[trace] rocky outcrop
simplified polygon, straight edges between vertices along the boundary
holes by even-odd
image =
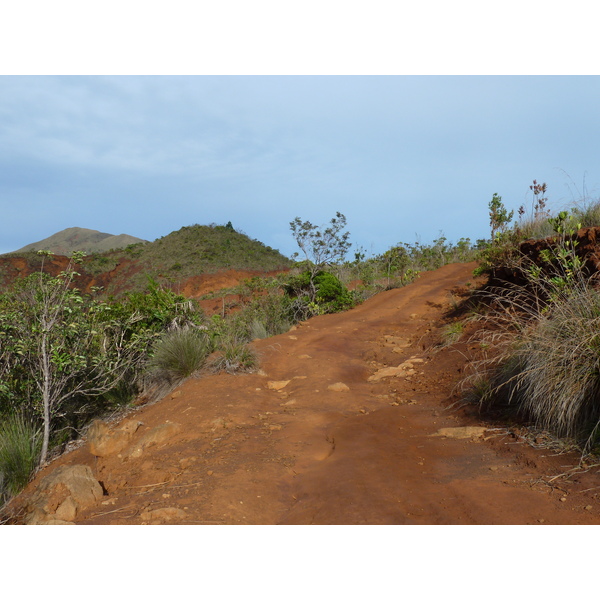
[[[115,430],[111,430],[107,424],[101,421],[95,421],[90,427],[87,433],[87,438],[90,451],[93,455],[100,457],[105,457],[110,455],[119,453],[127,447],[131,441],[134,434],[142,424],[140,421],[129,421],[125,422]]]
[[[100,484],[95,478],[90,467],[82,465],[65,465],[57,468],[40,482],[36,491],[31,498],[26,509],[27,515],[25,519],[25,524],[72,524],[80,511],[93,506],[100,501],[103,496],[103,490]]]
[[[142,436],[139,441],[132,445],[126,456],[128,458],[138,458],[142,456],[147,447],[154,445],[162,444],[181,430],[181,425],[169,421],[161,425],[154,427]]]

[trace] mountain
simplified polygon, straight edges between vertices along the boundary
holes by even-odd
[[[75,251],[83,251],[88,254],[100,253],[124,248],[132,244],[143,243],[147,241],[125,234],[115,235],[89,229],[77,227],[70,227],[38,242],[31,243],[15,252],[20,253],[41,250],[47,250],[59,255],[69,255]]]
[[[278,251],[234,229],[230,224],[226,225],[188,225],[150,243],[128,236],[114,236],[80,228],[71,228],[15,252],[0,256],[0,291],[17,279],[38,271],[42,265],[42,259],[34,249],[50,249],[55,255],[43,261],[44,271],[54,276],[66,268],[69,262],[68,255],[74,250],[85,250],[88,254],[77,269],[80,274],[77,285],[86,292],[99,285],[109,295],[118,295],[128,291],[140,291],[147,288],[148,278],[177,290],[189,290],[193,297],[216,273],[229,272],[228,281],[262,274],[288,270],[294,263]],[[114,248],[118,241],[124,238],[129,242],[119,249]],[[103,245],[112,249],[106,251],[88,251]]]

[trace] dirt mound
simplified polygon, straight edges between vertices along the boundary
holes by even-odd
[[[464,368],[467,345],[442,348],[437,344],[451,294],[460,295],[476,285],[471,276],[475,264],[449,265],[437,271],[421,274],[416,282],[405,288],[384,292],[346,313],[317,317],[280,336],[254,342],[261,357],[261,372],[244,375],[211,375],[189,380],[161,401],[138,410],[123,423],[96,428],[93,441],[65,455],[44,469],[12,506],[16,514],[26,515],[29,500],[43,478],[62,465],[87,465],[104,489],[104,497],[92,507],[80,508],[72,518],[76,524],[478,524],[600,524],[600,508],[591,489],[598,486],[593,472],[571,471],[567,478],[565,465],[577,463],[577,458],[534,449],[498,425],[483,421],[478,414],[445,410],[455,400],[454,387]]]
[[[571,244],[575,254],[581,261],[584,271],[589,277],[600,271],[600,227],[587,227],[579,230],[564,240]],[[532,264],[537,265],[550,277],[556,274],[555,267],[556,260],[547,261],[544,257],[544,253],[549,253],[550,257],[554,257],[557,249],[557,242],[559,238],[552,236],[547,238],[532,240],[526,240],[519,245],[517,257],[525,267]],[[505,266],[495,269],[495,278],[499,283],[510,282],[520,285],[526,284],[527,280],[524,276],[522,269]]]

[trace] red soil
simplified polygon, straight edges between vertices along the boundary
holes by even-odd
[[[127,418],[143,422],[131,443],[152,429],[169,421],[181,426],[167,440],[145,448],[140,456],[127,458],[127,451],[100,459],[92,455],[87,444],[59,458],[40,473],[14,505],[22,505],[45,475],[62,464],[88,464],[107,492],[102,502],[76,516],[77,524],[139,524],[144,523],[231,524],[600,524],[600,507],[595,497],[600,485],[595,472],[567,472],[579,459],[572,455],[555,456],[548,450],[533,448],[476,414],[447,410],[466,362],[462,352],[435,349],[450,292],[458,293],[473,284],[473,264],[457,264],[423,274],[410,286],[380,294],[349,312],[313,318],[291,332],[253,344],[260,355],[261,373],[241,375],[209,375],[189,380],[158,403],[143,407]],[[439,429],[466,425],[488,427],[483,437],[461,440],[438,435]],[[370,382],[368,378],[383,368],[411,360],[414,373]],[[289,382],[278,391],[274,383]]]

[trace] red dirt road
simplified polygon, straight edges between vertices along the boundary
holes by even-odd
[[[516,524],[600,524],[600,507],[595,495],[600,489],[597,475],[591,471],[572,477],[559,477],[578,461],[576,456],[551,456],[551,451],[527,447],[497,425],[446,409],[466,360],[460,352],[434,349],[450,292],[473,282],[473,264],[459,264],[422,274],[413,285],[380,294],[349,312],[312,319],[286,334],[254,343],[261,356],[259,373],[243,375],[212,375],[190,380],[161,401],[129,415],[126,420],[142,422],[131,443],[131,448],[147,432],[168,422],[177,424],[169,438],[135,453],[128,449],[106,458],[94,458],[86,445],[65,455],[43,470],[25,492],[23,499],[49,470],[63,464],[88,464],[107,492],[101,503],[77,515],[77,524]],[[459,439],[440,435],[439,430],[467,425],[488,427],[482,437]],[[397,377],[381,369],[403,365]]]

